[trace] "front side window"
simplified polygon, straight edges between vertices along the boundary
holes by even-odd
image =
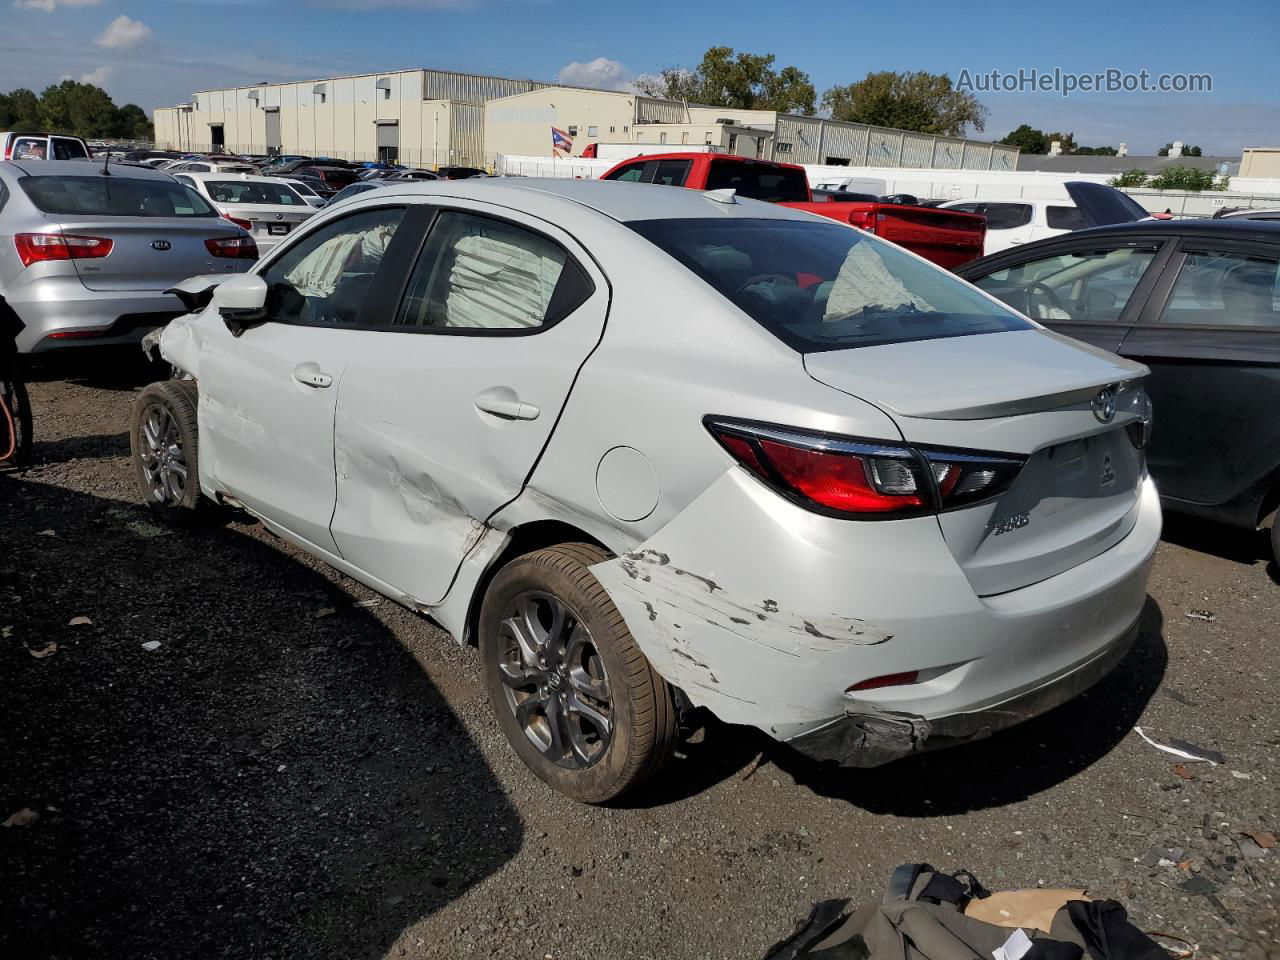
[[[366,211],[328,223],[297,242],[272,263],[262,274],[268,288],[267,318],[281,322],[326,325],[359,323],[363,306],[388,247],[405,213],[402,207]]]
[[[170,217],[217,217],[217,212],[195,192],[176,181],[94,175],[90,176],[41,176],[25,177],[18,181],[33,203],[43,212],[56,215],[87,216]]]
[[[215,203],[293,206],[292,207],[306,206],[305,201],[286,184],[249,181],[206,181],[206,189]]]
[[[613,173],[604,179],[628,182],[638,182],[642,180],[645,167],[645,163],[637,163],[623,168]]]
[[[1076,251],[1023,262],[974,280],[974,284],[1002,301],[1036,319],[1044,321],[1114,322],[1119,319],[1135,289],[1156,255],[1156,247],[1128,247]]]
[[[858,230],[834,223],[777,220],[701,219],[634,221],[629,226],[680,262],[773,334],[802,353],[1033,328],[1026,320],[986,299],[953,275],[921,262],[893,245]]]
[[[807,179],[802,169],[779,169],[771,166],[726,160],[712,160],[706,184],[706,190],[734,189],[738,196],[770,202],[807,202],[810,198]]]
[[[540,235],[507,222],[462,212],[448,211],[438,216],[413,272],[397,323],[401,325],[439,330],[527,332],[554,323],[580,305],[591,292],[590,282],[559,245]]]
[[[67,160],[88,159],[88,155],[80,141],[54,137],[53,142],[53,158],[59,160]]]
[[[1277,302],[1277,276],[1280,260],[1232,252],[1188,251],[1159,323],[1178,325],[1259,326],[1280,329],[1280,306]]]

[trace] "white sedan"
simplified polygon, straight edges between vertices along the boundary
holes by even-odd
[[[674,750],[683,713],[702,706],[728,722],[752,725],[812,757],[863,766],[981,737],[1046,710],[1084,690],[1123,658],[1136,634],[1162,514],[1143,461],[1149,415],[1141,366],[1056,336],[936,266],[864,232],[825,219],[736,196],[602,181],[487,179],[385,187],[322,212],[242,277],[193,278],[181,287],[191,313],[166,327],[159,348],[182,378],[148,386],[137,399],[130,433],[140,493],[160,516],[178,520],[223,504],[247,510],[278,535],[480,647],[490,701],[513,748],[539,777],[575,799],[602,803],[655,774]]]
[[[266,251],[278,244],[294,230],[317,212],[296,187],[282,179],[244,174],[198,173],[174,173],[174,178],[196,190],[225,217],[240,226],[252,235],[260,251]]]

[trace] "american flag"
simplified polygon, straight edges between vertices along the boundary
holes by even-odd
[[[559,151],[565,154],[571,154],[573,141],[567,132],[553,126],[551,127],[553,152]]]

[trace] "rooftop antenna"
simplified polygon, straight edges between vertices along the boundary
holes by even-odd
[[[102,170],[100,171],[103,176],[112,176],[108,168],[110,157],[110,153],[109,149],[104,152],[104,162]]]

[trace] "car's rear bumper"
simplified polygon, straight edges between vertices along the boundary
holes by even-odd
[[[641,649],[662,677],[725,721],[753,725],[782,741],[794,742],[828,728],[826,752],[848,750],[840,759],[874,765],[907,751],[898,737],[884,750],[856,733],[869,717],[902,719],[934,746],[997,729],[993,712],[1013,700],[1002,725],[1012,724],[1071,696],[1121,657],[1146,600],[1146,586],[1162,523],[1156,487],[1144,480],[1133,527],[1120,542],[1067,571],[1022,588],[991,596],[978,596],[955,560],[934,517],[880,522],[856,522],[818,516],[784,500],[735,467],[637,550],[591,568],[616,604]],[[915,681],[851,690],[874,678],[917,672]]]
[[[56,289],[42,284],[23,292],[23,297],[7,299],[25,326],[16,340],[20,353],[39,353],[78,348],[135,344],[149,331],[164,325],[186,311],[177,297],[159,292],[139,291],[95,291],[77,284],[59,283]]]
[[[875,767],[917,753],[980,740],[1066,703],[1098,682],[1124,659],[1139,634],[1139,624],[1137,620],[1111,644],[1065,672],[1001,702],[965,712],[930,719],[910,714],[861,712],[854,706],[842,717],[822,727],[787,741],[788,745],[812,759],[856,767]]]

